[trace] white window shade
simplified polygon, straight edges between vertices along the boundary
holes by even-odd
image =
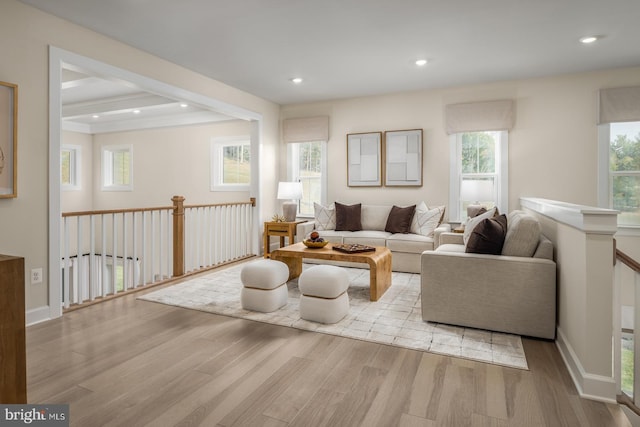
[[[445,110],[445,129],[448,135],[465,132],[489,131],[496,130],[512,130],[515,119],[515,102],[512,100],[497,100],[495,101],[489,101],[446,105]]]
[[[640,86],[636,87],[630,87],[603,89],[599,90],[599,105],[598,124],[604,124],[618,122],[640,121]]]
[[[320,117],[299,118],[287,119],[283,120],[283,140],[287,143],[307,142],[316,141],[328,141],[329,137],[329,116],[318,116]]]

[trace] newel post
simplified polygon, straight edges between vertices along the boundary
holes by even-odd
[[[173,277],[176,277],[184,275],[184,226],[185,222],[184,217],[184,203],[185,197],[181,196],[174,196],[172,200],[174,208],[173,213]]]

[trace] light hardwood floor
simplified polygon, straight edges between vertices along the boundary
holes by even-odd
[[[134,294],[64,314],[62,318],[27,328],[28,398],[30,403],[69,403],[72,426],[386,426],[629,426],[628,422],[618,406],[583,399],[578,396],[554,344],[546,341],[524,339],[524,346],[531,370],[525,371],[317,333],[303,331],[136,300]]]

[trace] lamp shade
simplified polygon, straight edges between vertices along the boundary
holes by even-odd
[[[301,182],[279,182],[278,186],[277,199],[282,200],[301,200],[303,192],[303,187]]]
[[[494,186],[492,180],[482,179],[467,179],[462,181],[461,186],[461,200],[468,201],[479,201],[483,202],[490,201],[494,201]]]

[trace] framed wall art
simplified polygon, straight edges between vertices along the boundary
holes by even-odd
[[[411,130],[385,131],[385,186],[423,186],[422,155],[422,129],[415,129]]]
[[[369,133],[361,133],[347,134],[347,172],[348,186],[382,186],[382,132],[371,132]]]
[[[17,113],[18,87],[14,84],[4,82],[0,82],[0,198],[13,198],[17,197]]]

